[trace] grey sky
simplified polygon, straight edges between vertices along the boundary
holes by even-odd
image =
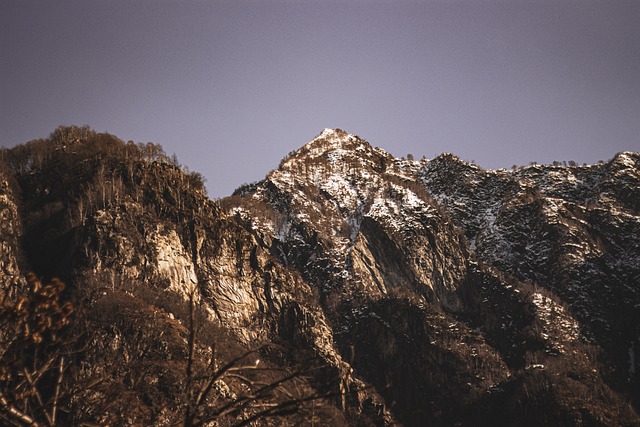
[[[211,197],[227,196],[237,185],[262,178],[283,156],[307,142],[326,127],[339,127],[395,154],[433,157],[445,150],[489,168],[556,160],[597,161],[624,150],[640,151],[640,0],[464,1],[221,1],[105,0],[57,1],[1,0],[0,9],[0,145],[9,146],[46,136],[60,124],[86,124],[128,140],[159,143],[192,169],[205,174]]]

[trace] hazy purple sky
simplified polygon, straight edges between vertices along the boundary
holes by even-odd
[[[0,7],[0,145],[9,146],[46,136],[60,124],[87,124],[98,131],[108,131],[125,140],[158,142],[191,168],[204,174],[211,197],[225,196],[241,183],[261,179],[284,155],[306,143],[326,127],[339,127],[397,155],[434,156],[447,150],[488,169],[555,160],[598,161],[624,150],[640,151],[640,0],[461,1],[220,1],[104,0],[58,1],[1,0]]]

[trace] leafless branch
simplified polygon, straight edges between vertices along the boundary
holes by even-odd
[[[52,426],[55,425],[59,400],[65,365],[64,357],[61,357],[59,363],[58,376],[56,384],[54,396],[52,404],[52,415],[51,413]]]
[[[40,425],[32,418],[28,415],[22,412],[9,403],[5,396],[0,392],[0,407],[7,413],[12,416],[23,424],[34,427],[39,427]]]
[[[23,373],[26,379],[30,386],[32,391],[36,398],[39,406],[42,410],[49,426],[53,426],[54,425],[51,418],[50,414],[46,411],[46,407],[43,400],[40,392],[37,386],[36,379],[35,381],[27,369],[23,369]]]

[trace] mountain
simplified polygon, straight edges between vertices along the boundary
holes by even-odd
[[[208,200],[201,175],[187,171],[155,144],[138,145],[83,127],[58,128],[50,137],[3,151],[0,164],[0,265],[3,307],[0,413],[17,424],[33,421],[79,425],[300,425],[640,425],[640,387],[636,352],[640,345],[640,153],[618,153],[610,162],[587,166],[531,166],[508,170],[487,171],[447,153],[432,160],[399,159],[340,129],[327,129],[298,150],[292,152],[260,182],[243,185],[231,196],[216,202]]]

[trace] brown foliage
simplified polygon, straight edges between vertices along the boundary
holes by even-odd
[[[12,297],[7,293],[1,294],[0,319],[2,330],[0,337],[0,415],[12,423],[32,425],[55,425],[61,410],[69,396],[63,384],[65,372],[68,366],[68,344],[61,339],[62,330],[69,324],[75,307],[69,302],[63,302],[60,297],[65,285],[60,280],[54,279],[48,284],[42,284],[34,274],[29,274],[27,278],[28,294]]]

